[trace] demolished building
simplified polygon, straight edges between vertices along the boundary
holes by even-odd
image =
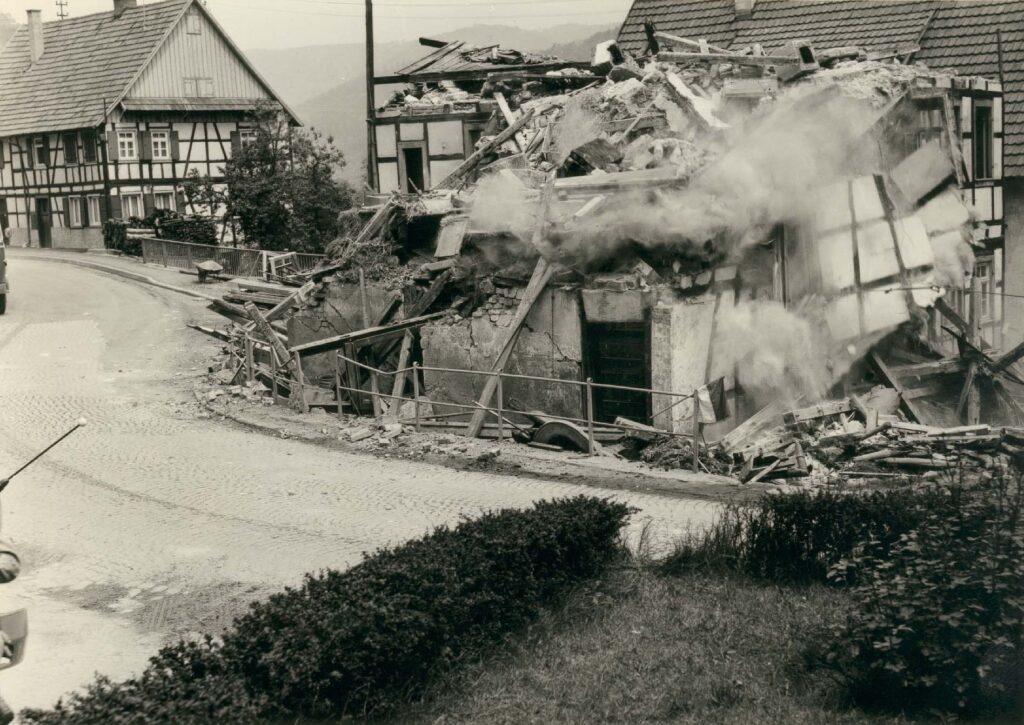
[[[651,54],[634,60],[611,42],[599,45],[589,69],[507,51],[428,41],[437,50],[393,79],[414,83],[376,113],[372,154],[378,196],[370,198],[362,231],[333,245],[331,263],[267,314],[270,323],[286,315],[288,355],[271,361],[300,384],[302,405],[335,403],[340,411],[424,422],[477,435],[505,427],[521,434],[560,420],[559,436],[610,440],[636,430],[729,443],[770,428],[783,411],[888,386],[898,403],[881,414],[932,426],[1005,422],[1021,424],[1013,366],[1024,350],[1000,354],[998,329],[985,325],[984,304],[1003,282],[974,275],[974,250],[984,250],[993,211],[981,214],[965,198],[965,112],[986,103],[998,128],[1002,86],[993,80],[961,77],[902,62],[899,52],[870,56],[860,48],[817,49],[799,41],[768,52],[756,45],[734,52],[648,28]]]

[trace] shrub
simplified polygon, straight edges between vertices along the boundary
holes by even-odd
[[[347,572],[330,571],[307,576],[304,584],[257,603],[226,632],[222,643],[179,644],[162,650],[142,676],[117,685],[100,679],[88,691],[49,711],[25,711],[25,722],[51,725],[59,723],[212,722],[290,721],[388,710],[408,700],[433,678],[467,658],[480,654],[532,619],[581,581],[598,575],[618,553],[617,538],[631,511],[622,504],[584,497],[538,503],[530,511],[508,510],[489,514],[391,549],[383,549]]]
[[[752,504],[730,504],[708,530],[684,539],[661,565],[663,573],[677,574],[689,571],[733,571],[768,580],[786,582],[827,582],[833,566],[851,555],[856,546],[871,538],[878,540],[883,547],[892,544],[904,533],[913,529],[926,511],[935,506],[941,498],[934,488],[883,491],[853,494],[834,491],[806,492],[762,497]]]
[[[105,248],[123,252],[127,238],[128,223],[122,220],[108,219],[103,226],[103,236]]]
[[[213,220],[207,217],[195,216],[182,217],[178,216],[170,216],[160,220],[158,229],[160,237],[169,240],[211,245],[216,244],[217,240],[216,226]]]
[[[1021,519],[1024,499],[1019,481],[1000,476],[974,490],[958,484],[943,492],[939,503],[929,508],[916,528],[901,535],[893,544],[870,538],[834,570],[845,581],[851,569],[857,571],[857,584],[850,590],[855,607],[828,650],[824,661],[843,675],[853,699],[861,705],[907,711],[931,710],[979,712],[999,698],[1005,705],[1021,701],[1021,691],[1006,693],[1007,688],[1020,688],[1024,634],[1024,523]]]

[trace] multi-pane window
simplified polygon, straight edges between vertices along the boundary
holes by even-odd
[[[151,134],[152,156],[153,160],[170,160],[171,156],[170,145],[170,136],[168,131],[153,131]]]
[[[158,192],[154,194],[154,204],[157,209],[174,211],[175,207],[174,193],[169,192]]]
[[[71,227],[82,227],[82,206],[81,197],[77,196],[72,196],[68,198],[69,209],[68,207],[68,214],[69,222]]]
[[[201,33],[202,28],[200,15],[198,10],[193,8],[187,15],[187,34],[197,35]]]
[[[992,259],[977,260],[974,271],[975,276],[978,281],[979,293],[979,319],[983,321],[991,321],[994,317],[995,306],[994,301],[995,296]]]
[[[144,211],[143,198],[141,194],[122,194],[122,214],[124,218],[144,218]]]
[[[88,216],[88,222],[89,226],[99,226],[101,217],[100,210],[100,196],[96,195],[87,196]]]
[[[36,137],[33,142],[33,151],[35,164],[44,166],[48,165],[49,160],[48,155],[48,149],[46,139],[42,137]]]
[[[77,134],[73,133],[68,133],[62,135],[62,143],[63,147],[65,164],[71,165],[79,163],[78,162]]]
[[[214,84],[212,78],[193,78],[183,78],[184,94],[185,97],[214,97]]]
[[[120,131],[117,133],[118,145],[118,158],[122,160],[136,160],[138,157],[138,152],[136,140],[136,133],[133,131]]]
[[[82,158],[85,163],[95,163],[97,159],[96,136],[93,131],[87,131],[82,133]]]
[[[979,179],[990,179],[993,175],[993,129],[992,106],[976,101],[974,109],[974,123],[972,132],[974,163],[974,178]]]
[[[239,129],[239,142],[241,147],[245,147],[256,142],[257,138],[257,132],[253,129]]]

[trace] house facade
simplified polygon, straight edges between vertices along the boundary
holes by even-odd
[[[295,118],[199,1],[175,0],[139,5],[136,0],[113,0],[112,11],[42,24],[38,11],[29,11],[27,24],[18,30],[0,53],[0,220],[15,245],[78,249],[103,247],[102,226],[106,219],[144,217],[157,208],[187,213],[205,213],[188,205],[183,184],[192,173],[220,177],[225,160],[256,133],[251,124],[251,111],[260,104],[275,104]]]
[[[634,0],[617,38],[621,48],[637,56],[646,53],[648,42],[644,23],[651,23],[659,31],[735,50],[759,43],[768,53],[792,40],[809,40],[817,50],[855,45],[878,55],[897,52],[910,62],[919,61],[934,70],[950,70],[960,75],[989,79],[971,81],[954,89],[954,107],[950,109],[964,153],[958,181],[985,227],[974,239],[975,275],[982,287],[979,315],[987,343],[998,349],[1008,349],[1024,340],[1024,300],[1012,295],[1024,295],[1024,0],[814,0]],[[945,133],[944,110],[938,100],[917,99],[922,108],[918,132],[924,137]],[[969,314],[969,295],[954,293],[955,302],[965,315]]]

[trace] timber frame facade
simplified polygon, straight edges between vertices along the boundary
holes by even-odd
[[[41,24],[42,52],[32,60],[32,17],[0,53],[0,86],[6,90],[0,100],[0,225],[10,231],[13,245],[81,249],[103,247],[102,226],[108,219],[144,218],[156,208],[201,215],[218,211],[187,205],[184,183],[192,173],[222,179],[224,165],[254,133],[251,111],[259,105],[270,104],[282,108],[297,126],[295,116],[262,79],[200,3],[190,0],[172,0],[139,6],[132,0],[116,0],[113,12]],[[72,88],[56,89],[41,100],[33,90],[68,63],[86,33],[99,46],[138,46],[130,73],[110,79],[103,97],[90,100],[63,100],[83,97]],[[47,68],[47,55],[52,53],[60,61]],[[39,113],[21,104],[40,103]],[[7,94],[8,78],[14,81],[13,93]]]

